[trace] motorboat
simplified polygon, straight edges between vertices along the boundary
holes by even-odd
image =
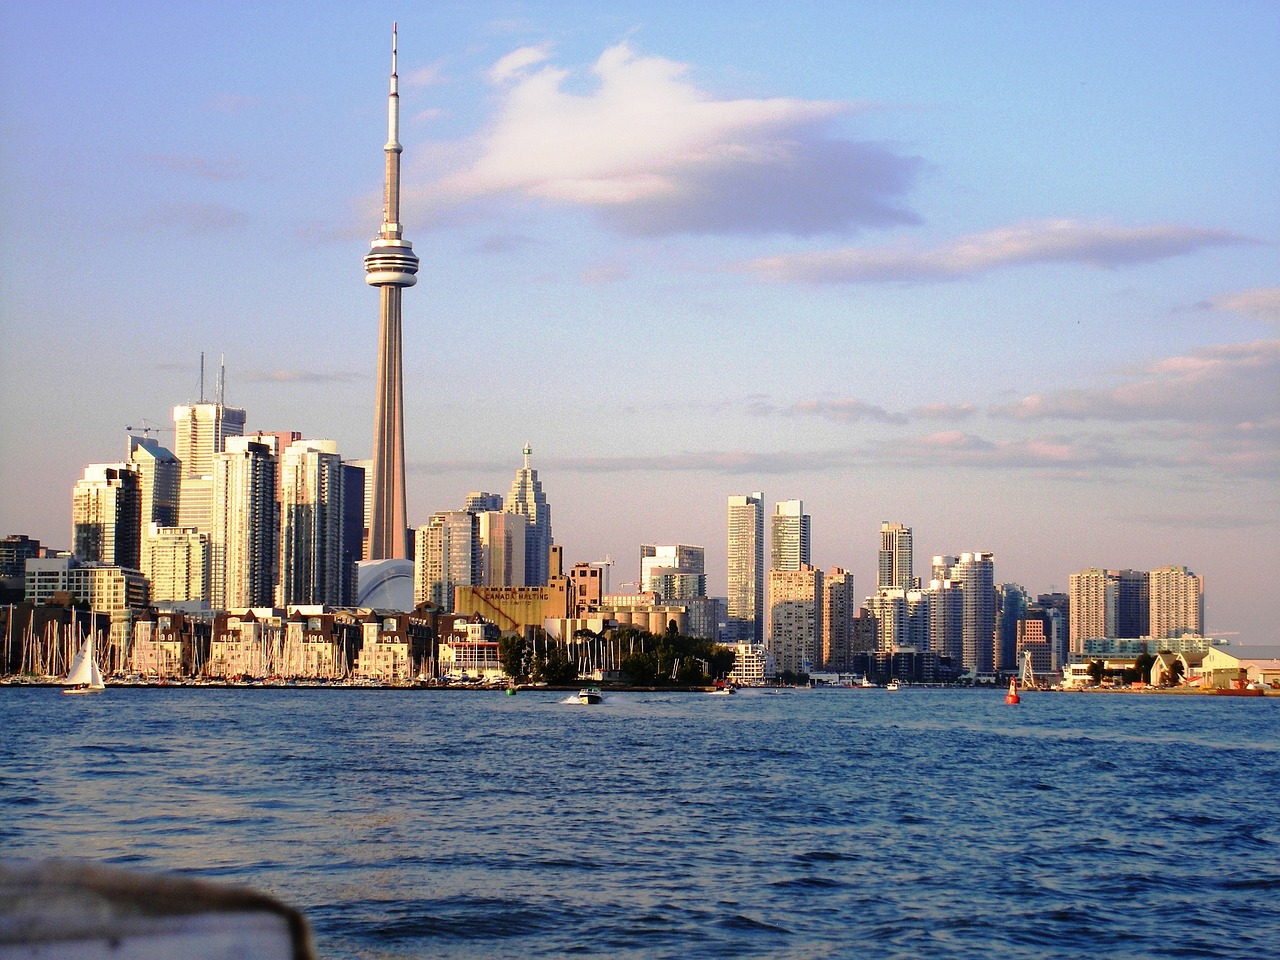
[[[582,704],[600,704],[603,699],[602,693],[598,687],[593,686],[582,688],[578,694],[578,701]]]
[[[899,691],[901,687],[900,682],[896,679],[891,679],[885,686],[886,691],[893,692]]]

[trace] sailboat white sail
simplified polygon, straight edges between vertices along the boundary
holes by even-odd
[[[94,635],[89,632],[83,645],[73,661],[69,672],[62,682],[64,686],[62,693],[69,694],[99,692],[105,687],[94,651]]]

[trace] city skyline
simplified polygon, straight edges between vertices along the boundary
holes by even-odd
[[[533,446],[569,561],[631,555],[640,542],[705,543],[709,593],[725,594],[725,497],[748,489],[806,502],[815,566],[849,568],[859,597],[874,587],[876,529],[885,516],[913,527],[916,557],[991,550],[998,580],[1065,592],[1070,572],[1186,565],[1205,579],[1207,631],[1258,644],[1275,640],[1264,579],[1280,560],[1277,488],[1279,133],[1263,121],[1279,91],[1280,13],[1268,5],[1081,4],[1068,10],[924,5],[896,11],[869,4],[773,12],[713,4],[693,10],[648,3],[598,12],[533,3],[504,8],[504,19],[462,8],[405,12],[321,4],[312,16],[177,6],[163,19],[129,2],[106,9],[8,3],[3,6],[4,359],[0,361],[0,529],[70,548],[70,490],[87,465],[123,459],[126,425],[171,426],[171,407],[195,399],[199,351],[227,354],[226,403],[247,410],[247,428],[333,438],[345,458],[368,456],[376,339],[358,264],[382,198],[372,150],[385,131],[386,29],[400,19],[405,208],[425,264],[404,319],[410,528],[462,503],[467,490],[501,488],[524,441]],[[55,70],[37,37],[58,37]]]

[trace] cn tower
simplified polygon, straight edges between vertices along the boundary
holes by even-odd
[[[403,239],[400,218],[400,157],[402,149],[398,139],[399,117],[397,64],[397,29],[393,23],[390,87],[388,102],[388,137],[385,147],[385,176],[383,221],[380,232],[371,243],[371,251],[364,259],[367,283],[380,289],[380,320],[376,402],[372,461],[370,526],[367,560],[407,558],[407,526],[403,410],[402,312],[402,288],[414,285],[419,262],[410,242]]]

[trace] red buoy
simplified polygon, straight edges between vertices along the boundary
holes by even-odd
[[[1011,678],[1008,690],[1005,699],[1006,704],[1010,704],[1015,705],[1020,703],[1020,698],[1017,689],[1015,678]]]

